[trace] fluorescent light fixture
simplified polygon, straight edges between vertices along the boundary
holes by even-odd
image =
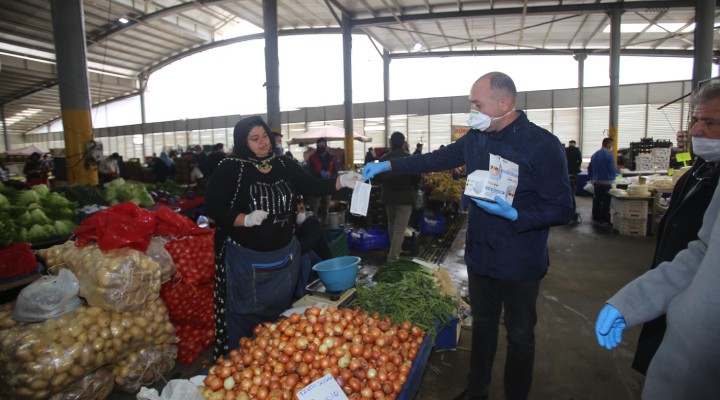
[[[41,109],[32,108],[28,108],[18,113],[11,117],[6,119],[5,121],[8,126],[12,125],[36,114],[42,111]]]
[[[646,23],[626,24],[621,24],[621,33],[639,33],[646,29],[645,33],[688,33],[694,31],[695,27],[694,22],[686,27],[686,23],[663,23],[650,25]],[[611,27],[608,25],[604,28],[603,33],[610,33]]]
[[[378,131],[383,131],[385,130],[385,126],[383,125],[375,125],[373,126],[366,126],[363,128],[365,132]]]
[[[416,44],[412,47],[414,48],[411,50],[416,52],[421,50],[422,49],[422,45],[419,43],[414,43]]]
[[[122,17],[118,19],[119,22],[123,24],[126,24],[130,21],[124,17]]]

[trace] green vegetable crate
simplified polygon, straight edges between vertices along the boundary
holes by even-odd
[[[335,258],[338,257],[347,256],[349,253],[348,238],[346,232],[342,229],[335,229],[325,228],[325,235],[333,257]]]

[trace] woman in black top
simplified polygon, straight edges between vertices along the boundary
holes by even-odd
[[[294,234],[296,218],[296,198],[300,194],[328,195],[344,187],[354,187],[356,181],[362,179],[359,174],[348,173],[335,180],[318,179],[311,176],[296,163],[284,157],[277,157],[273,151],[274,138],[270,129],[260,117],[255,116],[241,119],[234,128],[234,153],[221,161],[213,173],[205,200],[206,213],[216,222],[215,242],[216,260],[215,289],[215,357],[226,354],[230,348],[236,348],[240,338],[251,335],[254,325],[273,319],[290,306],[299,271],[300,246]]]

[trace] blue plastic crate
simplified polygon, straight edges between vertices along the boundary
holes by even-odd
[[[441,215],[423,215],[420,222],[421,233],[438,234],[443,234],[445,231],[445,218]]]
[[[376,228],[375,229],[354,231],[350,233],[350,240],[352,248],[359,251],[365,251],[389,248],[390,242],[389,235],[387,231]]]
[[[459,318],[454,318],[445,325],[442,329],[438,331],[435,338],[434,347],[436,349],[457,349],[458,329]],[[440,328],[439,323],[436,328]]]

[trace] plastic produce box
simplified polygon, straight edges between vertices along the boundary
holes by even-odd
[[[420,224],[421,233],[439,234],[443,234],[445,231],[445,218],[441,215],[429,215],[425,214],[421,219]]]
[[[349,250],[348,239],[346,233],[343,229],[336,229],[324,228],[325,236],[331,251],[333,257],[340,257],[349,255]]]
[[[375,229],[354,231],[350,233],[351,237],[351,244],[353,249],[360,251],[364,251],[388,248],[390,245],[389,235],[387,231],[376,228]]]

